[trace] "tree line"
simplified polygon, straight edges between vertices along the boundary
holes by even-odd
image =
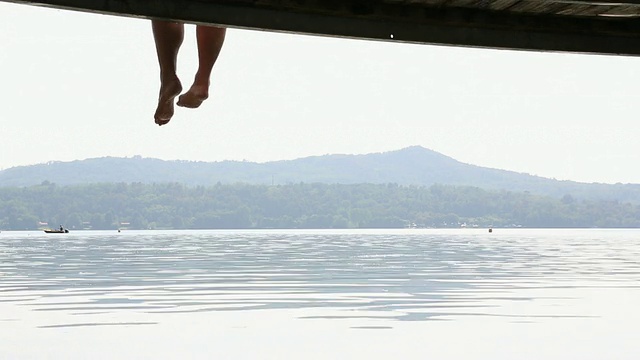
[[[394,184],[338,184],[304,183],[281,185],[217,184],[212,186],[189,186],[178,183],[145,184],[141,183],[110,183],[60,186],[46,181],[37,186],[0,188],[0,230],[31,230],[62,225],[71,229],[237,229],[300,228],[373,228],[489,226],[500,227],[640,227],[640,209],[637,205],[615,201],[597,201],[577,199],[568,194],[559,199],[526,193],[484,190],[476,187],[444,185],[420,186],[405,186]]]

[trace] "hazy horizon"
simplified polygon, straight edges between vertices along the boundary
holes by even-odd
[[[312,155],[288,159],[281,159],[265,161],[252,161],[248,159],[236,160],[226,160],[206,161],[182,159],[160,159],[160,158],[144,156],[137,154],[130,156],[105,156],[71,160],[68,161],[52,160],[34,164],[23,165],[19,165],[11,168],[35,166],[49,164],[52,163],[67,163],[75,161],[81,161],[104,158],[118,158],[131,159],[136,158],[151,159],[165,161],[175,161],[179,162],[183,161],[209,163],[230,162],[244,162],[262,164],[281,161],[289,161],[315,157],[330,156],[352,156],[367,155],[397,152],[410,148],[419,147],[427,151],[431,151],[467,165],[476,166],[489,169],[493,169],[536,176],[537,175],[514,171],[509,169],[502,169],[485,167],[474,164],[465,163],[447,155],[418,145],[387,151],[357,154],[350,154],[338,153],[330,154]],[[575,181],[579,183],[599,183],[597,182],[585,182]],[[621,183],[626,184],[634,185],[639,183]],[[621,184],[619,183],[601,183],[604,184]],[[7,169],[0,169],[0,172],[10,169],[10,168]],[[560,180],[561,179],[550,178],[546,179]]]

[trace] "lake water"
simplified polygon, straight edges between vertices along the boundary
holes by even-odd
[[[426,359],[639,359],[640,355],[640,230],[566,230],[496,229],[491,234],[485,229],[436,230],[408,229],[402,230],[286,231],[75,231],[68,234],[46,234],[39,232],[0,232],[0,359]]]

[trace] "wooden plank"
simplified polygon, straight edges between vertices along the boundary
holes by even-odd
[[[539,51],[555,51],[640,56],[640,24],[636,17],[578,16],[565,16],[543,13],[543,9],[533,13],[490,10],[490,2],[478,0],[478,7],[457,7],[442,5],[433,7],[433,1],[351,0],[141,0],[103,0],[99,1],[79,0],[0,0],[16,3],[123,16],[130,16],[154,19],[166,19],[194,23],[220,25],[231,27],[376,40],[431,44]],[[630,14],[637,11],[640,0],[606,1],[590,1],[572,0],[561,3],[581,8],[607,4],[602,10],[611,12],[611,6],[629,9]],[[550,7],[557,8],[557,2],[548,2]]]

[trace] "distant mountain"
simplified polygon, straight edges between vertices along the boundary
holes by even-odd
[[[242,182],[254,184],[323,183],[338,183],[345,184],[368,183],[430,186],[436,184],[472,186],[485,189],[525,192],[556,197],[569,196],[575,198],[593,199],[640,203],[640,184],[591,184],[568,181],[561,181],[508,171],[481,167],[463,163],[437,152],[417,146],[394,151],[361,155],[334,155],[314,156],[292,160],[263,163],[230,161],[214,162],[170,161],[142,157],[122,158],[107,157],[67,162],[53,162],[37,165],[16,167],[0,171],[0,186],[27,186],[39,184],[45,181],[61,185],[96,183],[156,183],[177,182],[192,186]]]

